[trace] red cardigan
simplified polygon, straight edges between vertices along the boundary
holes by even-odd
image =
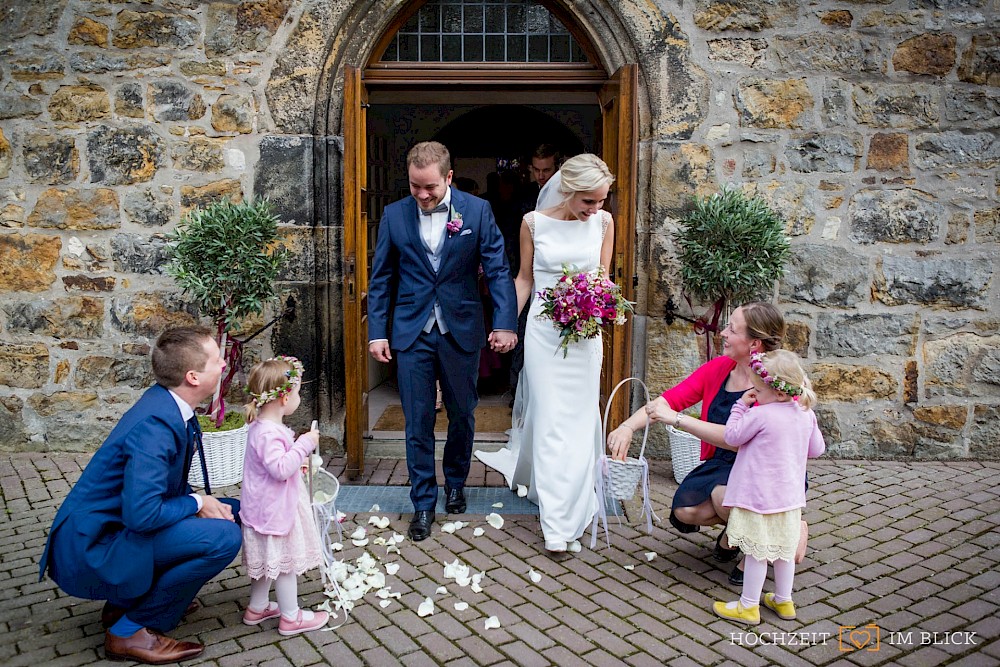
[[[665,391],[662,395],[673,410],[679,411],[701,402],[701,419],[706,422],[708,410],[714,398],[725,382],[728,375],[736,366],[736,361],[726,356],[718,356],[702,365],[684,380],[669,390]],[[712,457],[716,448],[702,440],[701,445],[701,460],[706,460]]]

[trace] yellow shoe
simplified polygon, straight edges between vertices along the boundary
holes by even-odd
[[[784,602],[775,602],[775,593],[766,593],[763,599],[764,605],[775,612],[782,620],[793,620],[797,617],[794,604],[791,600]]]
[[[739,622],[749,625],[756,625],[760,624],[759,604],[745,609],[741,603],[737,600],[735,608],[729,608],[725,602],[714,602],[713,609],[716,614],[722,618]]]

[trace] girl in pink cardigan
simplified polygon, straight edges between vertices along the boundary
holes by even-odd
[[[764,595],[764,604],[782,619],[795,619],[795,608],[791,598],[795,568],[794,559],[801,531],[801,510],[806,504],[804,485],[807,458],[819,457],[826,449],[812,409],[817,399],[796,355],[785,349],[752,354],[750,363],[752,387],[733,406],[725,428],[725,441],[738,449],[722,504],[730,509],[727,530],[729,544],[745,553],[745,571],[741,599],[733,602],[714,602],[713,609],[720,617],[752,625],[760,624],[759,602],[770,561],[774,568],[775,592]]]
[[[243,562],[251,579],[250,600],[242,621],[248,625],[257,625],[266,620],[279,617],[278,632],[282,635],[293,635],[322,628],[329,619],[328,613],[299,609],[297,597],[297,576],[322,564],[321,547],[301,469],[303,464],[319,443],[319,434],[315,427],[298,438],[282,423],[285,417],[295,412],[301,402],[299,393],[303,371],[303,365],[294,357],[281,356],[256,364],[249,375],[248,390],[253,399],[246,407],[249,428],[245,459],[240,514],[243,527]],[[277,603],[269,602],[269,594],[273,581]]]

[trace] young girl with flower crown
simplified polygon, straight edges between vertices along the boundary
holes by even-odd
[[[725,428],[725,442],[738,448],[722,505],[732,508],[726,530],[730,545],[743,551],[746,557],[742,594],[738,602],[714,602],[714,611],[720,617],[752,625],[760,624],[759,604],[769,561],[774,566],[775,592],[764,595],[764,604],[784,620],[795,619],[795,608],[791,598],[795,568],[794,561],[801,531],[801,509],[806,505],[804,485],[807,459],[820,456],[825,450],[825,443],[812,410],[817,398],[796,354],[780,349],[765,353],[752,353],[750,362],[752,387],[733,406]]]
[[[295,357],[279,356],[255,365],[250,374],[248,388],[252,401],[246,405],[247,420],[250,424],[245,458],[240,515],[243,526],[243,562],[251,579],[250,600],[243,617],[244,624],[254,625],[279,616],[278,633],[287,636],[323,628],[330,617],[327,613],[299,609],[297,597],[297,576],[322,564],[321,546],[301,468],[319,442],[319,434],[315,427],[298,438],[282,422],[299,407],[303,365]],[[269,601],[269,592],[273,581],[277,600],[276,604]]]

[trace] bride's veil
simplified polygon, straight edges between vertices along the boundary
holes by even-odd
[[[561,203],[565,196],[559,190],[561,182],[561,171],[556,171],[554,175],[549,179],[541,189],[535,206],[535,210],[544,210],[555,206]]]

